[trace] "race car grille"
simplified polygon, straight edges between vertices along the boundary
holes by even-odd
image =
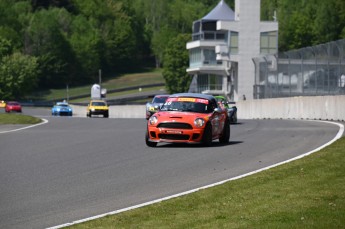
[[[65,112],[60,112],[60,116],[69,116],[70,114],[71,113]]]
[[[160,128],[164,128],[179,129],[193,129],[191,125],[187,123],[171,122],[167,122],[169,123],[161,123],[156,127]]]
[[[171,134],[159,134],[158,137],[162,139],[177,140],[189,140],[189,135]]]

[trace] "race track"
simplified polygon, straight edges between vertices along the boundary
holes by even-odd
[[[333,139],[339,128],[335,125],[319,122],[287,120],[240,120],[239,124],[231,126],[231,139],[229,144],[223,145],[215,141],[212,147],[206,148],[195,145],[185,145],[159,144],[157,148],[146,147],[144,138],[146,127],[146,119],[122,119],[51,117],[49,110],[25,108],[24,113],[43,117],[50,122],[46,124],[19,131],[0,134],[0,228],[44,228],[62,224],[127,207],[153,200],[213,183],[246,173],[289,159],[318,147]]]

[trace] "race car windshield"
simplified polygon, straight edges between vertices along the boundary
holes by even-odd
[[[209,108],[208,104],[202,103],[188,102],[175,101],[171,102],[168,102],[163,105],[161,109],[163,111],[181,111],[186,112],[205,113],[209,113],[213,111]]]
[[[93,102],[92,105],[95,106],[106,106],[106,104],[102,102]]]
[[[167,99],[167,97],[156,97],[153,99],[153,103],[165,103],[165,102]]]

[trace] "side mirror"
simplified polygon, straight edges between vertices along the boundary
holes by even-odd
[[[221,109],[220,108],[216,108],[215,107],[214,112],[219,113],[221,113]]]

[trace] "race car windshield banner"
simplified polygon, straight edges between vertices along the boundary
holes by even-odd
[[[206,99],[196,98],[168,98],[166,102],[168,104],[170,104],[172,102],[189,102],[200,103],[207,104],[210,102]]]

